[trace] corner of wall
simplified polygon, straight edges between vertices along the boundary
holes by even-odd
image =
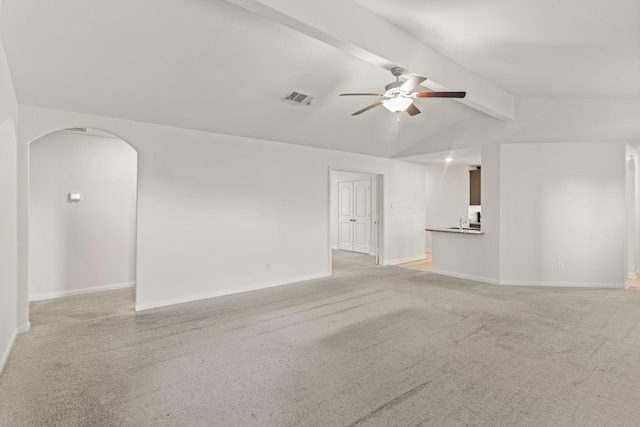
[[[0,373],[1,375],[7,362],[12,349],[19,330],[15,329],[8,342],[4,350],[0,359]]]
[[[17,124],[18,106],[15,91],[3,45],[0,38],[0,201],[0,234],[2,238],[0,242],[0,372],[4,368],[16,338],[17,332],[18,254],[17,183]]]

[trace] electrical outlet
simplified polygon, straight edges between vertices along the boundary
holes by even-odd
[[[560,270],[564,269],[564,261],[560,260],[557,263],[557,268]]]
[[[271,264],[269,263],[266,264],[266,269],[269,269],[267,270],[271,269]]]

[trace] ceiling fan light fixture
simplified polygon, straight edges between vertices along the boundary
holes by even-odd
[[[396,78],[396,81],[386,85],[384,93],[344,93],[339,96],[371,96],[383,98],[383,99],[351,114],[357,116],[376,107],[382,105],[390,111],[397,113],[405,111],[412,117],[422,112],[414,105],[413,100],[420,98],[464,98],[467,92],[413,92],[427,78],[415,75],[403,83],[399,81],[399,76],[405,71],[399,67],[394,67],[391,71]]]
[[[401,97],[391,98],[383,101],[383,106],[389,110],[393,112],[401,112],[406,110],[413,102],[413,98]]]

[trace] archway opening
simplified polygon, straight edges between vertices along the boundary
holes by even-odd
[[[136,280],[137,171],[138,165],[137,151],[126,142],[110,133],[91,128],[72,128],[49,133],[30,143],[29,150],[28,301],[34,301],[123,288],[134,288]],[[133,290],[130,297],[135,300]]]

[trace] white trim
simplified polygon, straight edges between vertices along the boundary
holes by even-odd
[[[500,283],[502,285],[513,286],[521,286],[544,287],[563,287],[586,288],[600,288],[621,289],[625,289],[625,284],[605,283],[579,282],[542,282],[520,281],[505,281],[501,280]]]
[[[7,346],[4,351],[1,359],[0,360],[0,374],[1,374],[4,368],[9,356],[12,349],[18,332],[17,329],[15,329],[9,341]]]
[[[385,248],[385,217],[385,188],[386,182],[384,170],[375,171],[369,170],[362,170],[355,168],[329,166],[328,181],[328,221],[329,261],[329,274],[333,275],[332,266],[332,250],[337,248],[332,248],[332,233],[333,193],[332,180],[333,172],[345,172],[371,175],[370,179],[375,179],[376,195],[376,212],[377,222],[375,230],[377,234],[377,249],[369,255],[376,256],[376,265],[386,265],[385,260],[386,255]],[[373,233],[373,223],[371,228]],[[373,204],[371,208],[373,212]]]
[[[378,175],[384,175],[385,173],[384,169],[375,170],[365,169],[361,169],[350,167],[342,167],[344,166],[338,167],[330,166],[331,171],[342,172],[357,173],[361,174]]]
[[[483,277],[454,272],[444,271],[446,270],[432,269],[432,273],[437,274],[458,278],[486,283],[497,285],[503,284],[499,280]]]
[[[27,322],[26,325],[20,326],[17,329],[17,333],[20,334],[25,333],[30,331],[30,322]]]
[[[332,216],[333,200],[332,196],[333,192],[332,184],[333,170],[331,166],[329,166],[328,171],[328,188],[327,199],[328,203],[327,207],[328,231],[327,229],[328,235],[329,248],[328,253],[328,272],[329,276],[333,276],[333,272],[332,243],[332,231],[333,220]],[[339,241],[339,235],[338,237],[338,243]]]
[[[385,265],[396,265],[404,263],[422,260],[426,259],[426,257],[423,253],[423,255],[405,258],[403,259],[393,260],[386,263]]]
[[[384,265],[387,256],[386,241],[386,216],[385,209],[387,177],[384,173],[377,174],[377,188],[377,205],[376,209],[378,210],[377,217],[377,226],[378,238],[376,260],[378,265]]]
[[[498,280],[458,273],[451,272],[437,269],[432,269],[432,273],[444,275],[463,279],[476,281],[495,285],[514,286],[547,287],[569,287],[592,288],[603,288],[624,289],[626,284],[602,283],[580,282],[544,282],[522,281]]]
[[[126,288],[130,288],[135,286],[135,282],[127,282],[125,283],[121,283],[74,290],[55,292],[44,294],[30,296],[29,299],[30,302],[64,297],[104,291],[120,289]]]
[[[227,289],[225,290],[172,299],[153,302],[144,304],[136,303],[135,307],[135,311],[140,311],[172,305],[195,301],[251,291],[274,287],[323,278],[332,276],[327,272],[324,273],[300,277],[278,281],[264,283],[248,287]]]

